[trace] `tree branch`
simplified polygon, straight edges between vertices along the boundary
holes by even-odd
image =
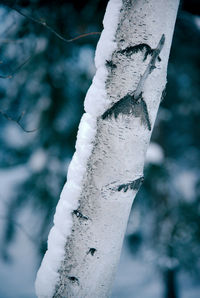
[[[71,42],[72,42],[81,38],[93,35],[99,35],[102,33],[100,32],[93,32],[85,33],[70,39],[67,39],[56,31],[49,25],[48,25],[44,19],[38,19],[32,16],[25,13],[19,8],[17,4],[12,4],[7,2],[9,1],[3,1],[3,4],[10,8],[14,10],[24,17],[25,17],[31,21],[43,26],[43,27],[47,28],[50,32],[63,41],[68,43]]]
[[[32,59],[34,55],[29,56],[24,62],[22,62],[19,66],[18,65],[16,69],[9,74],[7,75],[0,75],[0,78],[3,79],[8,79],[13,78],[14,75],[18,72]]]
[[[23,225],[16,221],[12,219],[13,220],[11,220],[14,225],[20,229],[33,244],[37,244],[36,239],[31,236],[26,230],[23,226]],[[10,221],[9,217],[7,216],[1,215],[0,213],[0,220],[3,220]]]
[[[15,122],[23,131],[27,133],[31,133],[36,131],[40,129],[41,128],[37,128],[30,130],[25,129],[21,123],[20,123],[25,113],[25,111],[22,112],[20,116],[16,119],[15,119],[10,116],[5,112],[1,110],[0,109],[0,114],[5,118],[10,121]]]

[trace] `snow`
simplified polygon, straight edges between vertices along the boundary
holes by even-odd
[[[67,182],[63,188],[54,218],[54,226],[51,230],[48,239],[48,249],[45,255],[37,275],[36,284],[36,292],[39,297],[52,297],[55,285],[59,275],[58,270],[64,255],[64,249],[67,236],[71,235],[72,221],[72,217],[71,213],[78,208],[78,202],[81,192],[82,180],[86,170],[86,165],[92,149],[93,148],[92,143],[93,142],[96,130],[96,118],[85,112],[81,120],[77,137],[76,150],[68,169]]]
[[[109,107],[109,102],[106,95],[105,84],[106,79],[108,74],[107,70],[104,64],[111,59],[113,51],[116,49],[117,45],[114,39],[117,28],[119,18],[120,10],[122,6],[122,0],[112,0],[108,3],[107,7],[103,22],[104,28],[101,35],[100,39],[98,43],[95,55],[95,65],[97,69],[96,75],[94,76],[92,84],[87,93],[84,106],[85,106],[85,111],[91,114],[91,115],[98,116],[102,115],[105,110]]]
[[[104,66],[106,60],[111,58],[112,53],[115,49],[116,48],[116,44],[114,40],[115,36],[115,31],[116,33],[119,18],[120,10],[122,6],[122,1],[120,0],[110,0],[108,4],[104,18],[103,23],[104,29],[102,32],[97,48],[95,56],[95,64],[98,69],[100,66]]]
[[[114,41],[114,36],[117,28],[120,9],[122,5],[122,0],[110,0],[107,7],[103,23],[104,24],[104,28],[97,46],[95,58],[95,64],[97,69],[96,74],[86,96],[85,103],[85,111],[86,111],[81,120],[77,137],[76,150],[69,167],[67,177],[67,181],[62,191],[61,195],[54,218],[54,226],[51,230],[48,239],[48,249],[44,257],[40,268],[37,275],[36,284],[36,292],[39,297],[52,297],[55,286],[59,277],[58,270],[64,255],[64,249],[67,237],[71,234],[72,222],[72,215],[73,210],[78,208],[78,200],[81,193],[83,177],[86,171],[87,162],[91,154],[93,148],[93,144],[96,132],[96,124],[97,116],[101,115],[106,109],[109,103],[106,95],[105,82],[107,76],[106,61],[110,59],[113,51],[116,47],[116,43]]]

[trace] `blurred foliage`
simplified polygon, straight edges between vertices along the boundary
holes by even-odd
[[[37,234],[38,248],[42,256],[46,248],[46,240],[60,192],[65,181],[66,169],[74,150],[76,135],[79,121],[83,111],[83,101],[94,72],[93,55],[99,35],[93,35],[79,39],[73,42],[64,42],[49,30],[43,26],[19,14],[13,7],[32,18],[40,21],[44,21],[59,34],[68,39],[90,32],[102,30],[102,20],[105,9],[106,1],[59,1],[59,5],[56,1],[34,1],[1,1],[2,5],[0,9],[1,19],[0,41],[1,45],[0,60],[0,76],[8,76],[13,73],[13,78],[1,79],[0,92],[0,109],[2,113],[0,119],[1,130],[0,137],[1,146],[0,155],[0,168],[10,168],[20,165],[26,165],[29,174],[17,188],[7,209],[7,215],[8,219],[3,241],[5,249],[14,237],[15,226],[14,219],[18,217],[18,212],[28,204],[32,204],[33,211],[41,214],[42,222],[38,222]],[[27,130],[35,130],[27,134]]]
[[[93,62],[94,51],[99,35],[91,35],[72,42],[65,42],[39,23],[45,21],[51,28],[67,39],[91,32],[98,32],[102,30],[102,21],[107,1],[102,0],[48,1],[43,0],[21,1],[0,1],[0,15],[1,19],[0,38],[1,49],[0,56],[0,76],[13,77],[0,79],[0,123],[1,127],[0,138],[0,165],[2,169],[11,169],[18,166],[24,166],[28,173],[22,182],[16,187],[15,192],[7,206],[7,219],[1,247],[1,255],[8,260],[7,248],[15,236],[15,221],[24,207],[30,205],[34,213],[41,217],[37,227],[31,232],[37,241],[38,251],[41,257],[46,249],[46,241],[59,195],[65,180],[67,166],[73,153],[78,125],[83,111],[83,101],[95,70]],[[141,252],[141,245],[153,251],[156,263],[163,274],[168,289],[175,286],[175,274],[183,268],[198,277],[199,272],[200,238],[200,169],[200,128],[199,73],[200,61],[199,52],[200,18],[194,15],[199,13],[198,1],[182,1],[177,22],[169,64],[166,95],[160,109],[152,138],[153,142],[159,144],[164,154],[162,161],[158,163],[149,161],[145,169],[145,182],[135,202],[133,212],[140,213],[140,221],[138,227],[133,229],[127,236],[130,249],[134,255]],[[24,17],[18,13],[16,9],[29,16],[29,18]],[[172,293],[176,289],[171,289],[168,297],[173,297]],[[31,21],[33,17],[37,22]]]

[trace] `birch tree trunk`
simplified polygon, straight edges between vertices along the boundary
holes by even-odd
[[[104,21],[104,30],[97,47],[96,58],[97,72],[92,85],[88,92],[85,103],[85,113],[81,122],[76,145],[76,151],[69,169],[67,183],[64,188],[57,209],[54,220],[54,226],[50,233],[48,243],[48,250],[44,258],[36,279],[36,289],[38,297],[55,297],[98,298],[109,297],[120,253],[129,214],[133,200],[143,180],[143,170],[146,153],[163,90],[166,84],[166,71],[173,32],[179,0],[111,0],[108,5]]]

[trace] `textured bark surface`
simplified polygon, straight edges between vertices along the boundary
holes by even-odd
[[[105,61],[108,72],[106,83],[107,95],[110,101],[110,107],[97,121],[97,131],[93,150],[87,165],[87,172],[84,178],[83,187],[79,202],[79,208],[73,212],[73,230],[66,242],[64,259],[59,270],[59,280],[56,286],[54,297],[77,297],[98,298],[109,297],[116,268],[119,258],[124,235],[131,206],[134,198],[143,180],[143,169],[146,152],[163,90],[166,83],[166,70],[178,5],[179,0],[141,0],[129,1],[125,0],[123,4],[116,34],[117,49],[113,52],[111,61]]]

